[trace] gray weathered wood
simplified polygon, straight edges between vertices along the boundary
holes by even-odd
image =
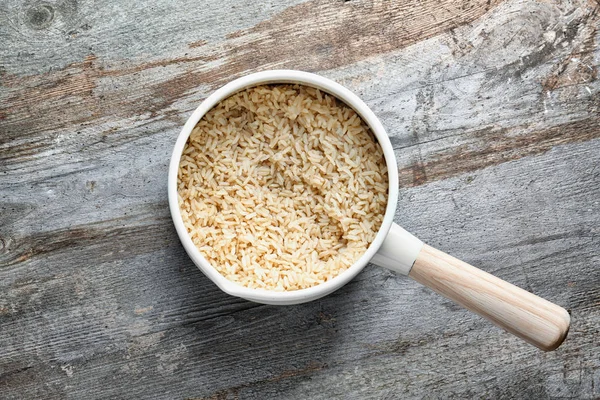
[[[595,1],[363,1],[189,1],[7,1],[0,5],[0,398],[264,399],[269,398],[359,399],[406,398],[600,398],[600,82],[600,5]],[[225,296],[194,267],[177,240],[167,209],[166,176],[171,148],[189,113],[213,90],[239,75],[270,68],[302,68],[335,79],[360,95],[380,117],[395,146],[402,185],[396,221],[430,244],[571,310],[572,328],[565,344],[555,352],[544,354],[413,282],[376,267],[369,267],[344,288],[322,300],[294,307],[270,307]]]

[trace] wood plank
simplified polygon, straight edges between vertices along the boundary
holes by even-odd
[[[10,399],[34,398],[255,399],[280,398],[342,399],[421,398],[600,398],[600,276],[599,272],[600,126],[599,114],[600,7],[596,1],[550,1],[386,2],[309,0],[304,2],[156,1],[130,5],[119,0],[7,3],[0,5],[0,67],[0,397]],[[431,245],[569,309],[573,324],[566,342],[555,352],[544,354],[411,281],[371,265],[343,289],[319,301],[291,307],[270,307],[226,296],[197,270],[183,251],[170,221],[166,198],[166,175],[172,144],[190,112],[214,89],[239,75],[270,68],[298,68],[316,72],[340,82],[361,96],[381,119],[394,145],[402,179],[396,221]]]

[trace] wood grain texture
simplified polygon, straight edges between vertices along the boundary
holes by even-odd
[[[567,336],[570,324],[570,317],[567,311],[561,307],[472,266],[432,247],[425,244],[417,257],[409,275],[413,279],[458,304],[482,316],[501,328],[545,351],[552,351],[559,347]]]
[[[372,1],[166,1],[141,2],[75,0],[0,1],[0,382],[0,398],[289,399],[482,398],[600,398],[600,241],[600,134],[599,119],[600,7],[596,1]],[[283,67],[310,70],[340,82],[359,95],[382,120],[396,151],[402,185],[395,221],[431,245],[567,308],[573,323],[566,342],[554,353],[542,353],[414,282],[370,266],[347,286],[320,301],[292,307],[270,307],[225,296],[194,267],[179,243],[169,217],[166,194],[168,160],[178,132],[192,110],[213,90],[233,78],[255,71]]]

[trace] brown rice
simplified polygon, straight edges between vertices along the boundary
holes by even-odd
[[[383,219],[387,200],[387,169],[381,148],[367,126],[353,110],[332,96],[310,87],[294,85],[271,85],[250,88],[225,99],[208,112],[193,130],[182,155],[178,177],[179,203],[184,223],[193,241],[201,253],[224,277],[247,287],[281,291],[311,287],[331,279],[349,267],[363,254],[374,239]]]

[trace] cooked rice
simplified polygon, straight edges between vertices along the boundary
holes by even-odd
[[[281,291],[288,291],[311,287],[329,280],[348,268],[363,254],[374,239],[382,222],[387,201],[387,169],[381,148],[367,126],[353,110],[332,96],[310,87],[294,85],[271,85],[251,88],[238,93],[221,102],[208,112],[193,130],[182,155],[178,177],[179,203],[184,223],[195,245],[212,266],[226,278],[247,287]]]

